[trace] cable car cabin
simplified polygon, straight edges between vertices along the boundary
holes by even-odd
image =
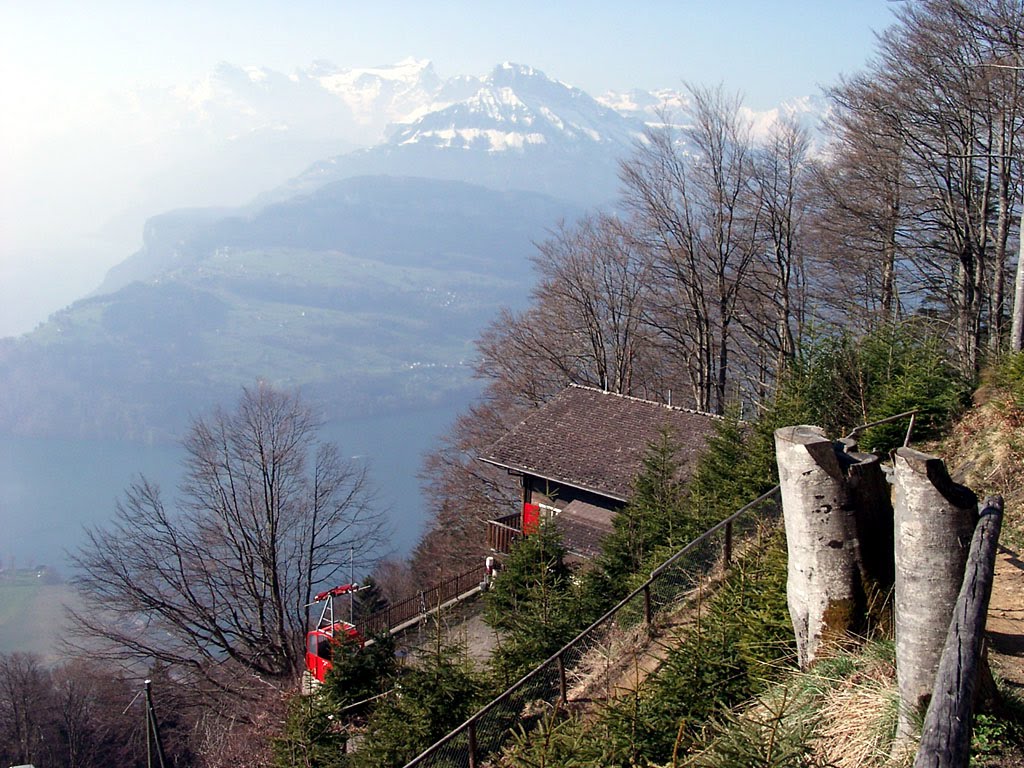
[[[332,665],[332,657],[337,645],[347,642],[355,642],[362,648],[363,640],[353,624],[342,621],[335,621],[334,598],[349,595],[350,600],[354,598],[354,594],[362,589],[358,583],[342,585],[317,594],[311,604],[324,603],[316,629],[307,633],[305,661],[307,670],[312,678],[322,684]]]
[[[307,669],[312,677],[321,683],[324,682],[327,672],[331,669],[333,653],[336,646],[349,641],[362,645],[362,639],[355,627],[347,622],[337,622],[307,633],[305,661]]]

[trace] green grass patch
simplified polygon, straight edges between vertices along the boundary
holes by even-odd
[[[56,658],[57,644],[65,624],[64,605],[72,600],[72,590],[67,584],[43,584],[34,575],[0,583],[0,653],[7,654],[16,652],[33,653],[47,659]]]

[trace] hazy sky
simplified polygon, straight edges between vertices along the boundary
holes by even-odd
[[[862,65],[873,44],[873,33],[890,23],[892,0],[642,0],[638,2],[519,0],[515,3],[432,1],[354,3],[340,0],[246,1],[169,3],[162,0],[67,2],[4,0],[0,3],[0,30],[4,78],[26,95],[123,85],[137,80],[170,83],[199,77],[219,61],[265,66],[287,72],[321,58],[342,66],[385,64],[410,56],[434,60],[442,76],[461,73],[483,74],[499,61],[525,62],[589,91],[613,88],[676,86],[684,77],[706,82],[721,80],[744,93],[753,108],[768,108],[784,98],[807,93]]]
[[[391,63],[410,56],[432,60],[440,77],[485,73],[502,60],[527,64],[597,95],[610,89],[679,87],[685,79],[741,92],[750,108],[767,109],[786,99],[811,94],[860,68],[873,51],[875,34],[892,22],[893,3],[886,0],[664,0],[632,2],[521,0],[506,3],[415,0],[410,2],[321,0],[200,2],[175,3],[151,0],[71,2],[0,0],[0,263],[0,335],[21,332],[99,283],[104,271],[139,244],[110,234],[110,221],[123,221],[134,231],[143,218],[160,210],[126,212],[132,200],[143,207],[145,177],[139,174],[140,155],[112,149],[110,93],[125,93],[140,85],[169,86],[197,81],[220,62],[261,66],[288,73],[322,58],[344,68]]]

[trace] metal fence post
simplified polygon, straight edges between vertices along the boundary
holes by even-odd
[[[559,689],[561,701],[564,703],[568,702],[566,669],[563,654],[559,653],[557,657],[557,665],[559,677]]]
[[[650,629],[653,621],[652,605],[650,587],[650,580],[643,586],[644,600],[644,609],[645,621],[648,629]]]
[[[724,556],[724,562],[726,566],[731,566],[733,545],[733,534],[732,521],[728,521],[725,527]]]
[[[477,768],[477,749],[476,726],[476,720],[471,720],[468,725],[468,764],[469,768]]]

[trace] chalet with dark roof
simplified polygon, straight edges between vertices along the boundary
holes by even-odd
[[[639,471],[648,448],[666,428],[676,441],[683,480],[688,479],[719,417],[669,405],[572,385],[525,419],[491,447],[481,460],[521,477],[523,511],[489,523],[488,544],[497,551],[506,551],[511,539],[535,523],[539,516],[554,516],[569,552],[588,560],[600,552],[600,542],[611,530],[613,517],[632,497],[632,484]]]

